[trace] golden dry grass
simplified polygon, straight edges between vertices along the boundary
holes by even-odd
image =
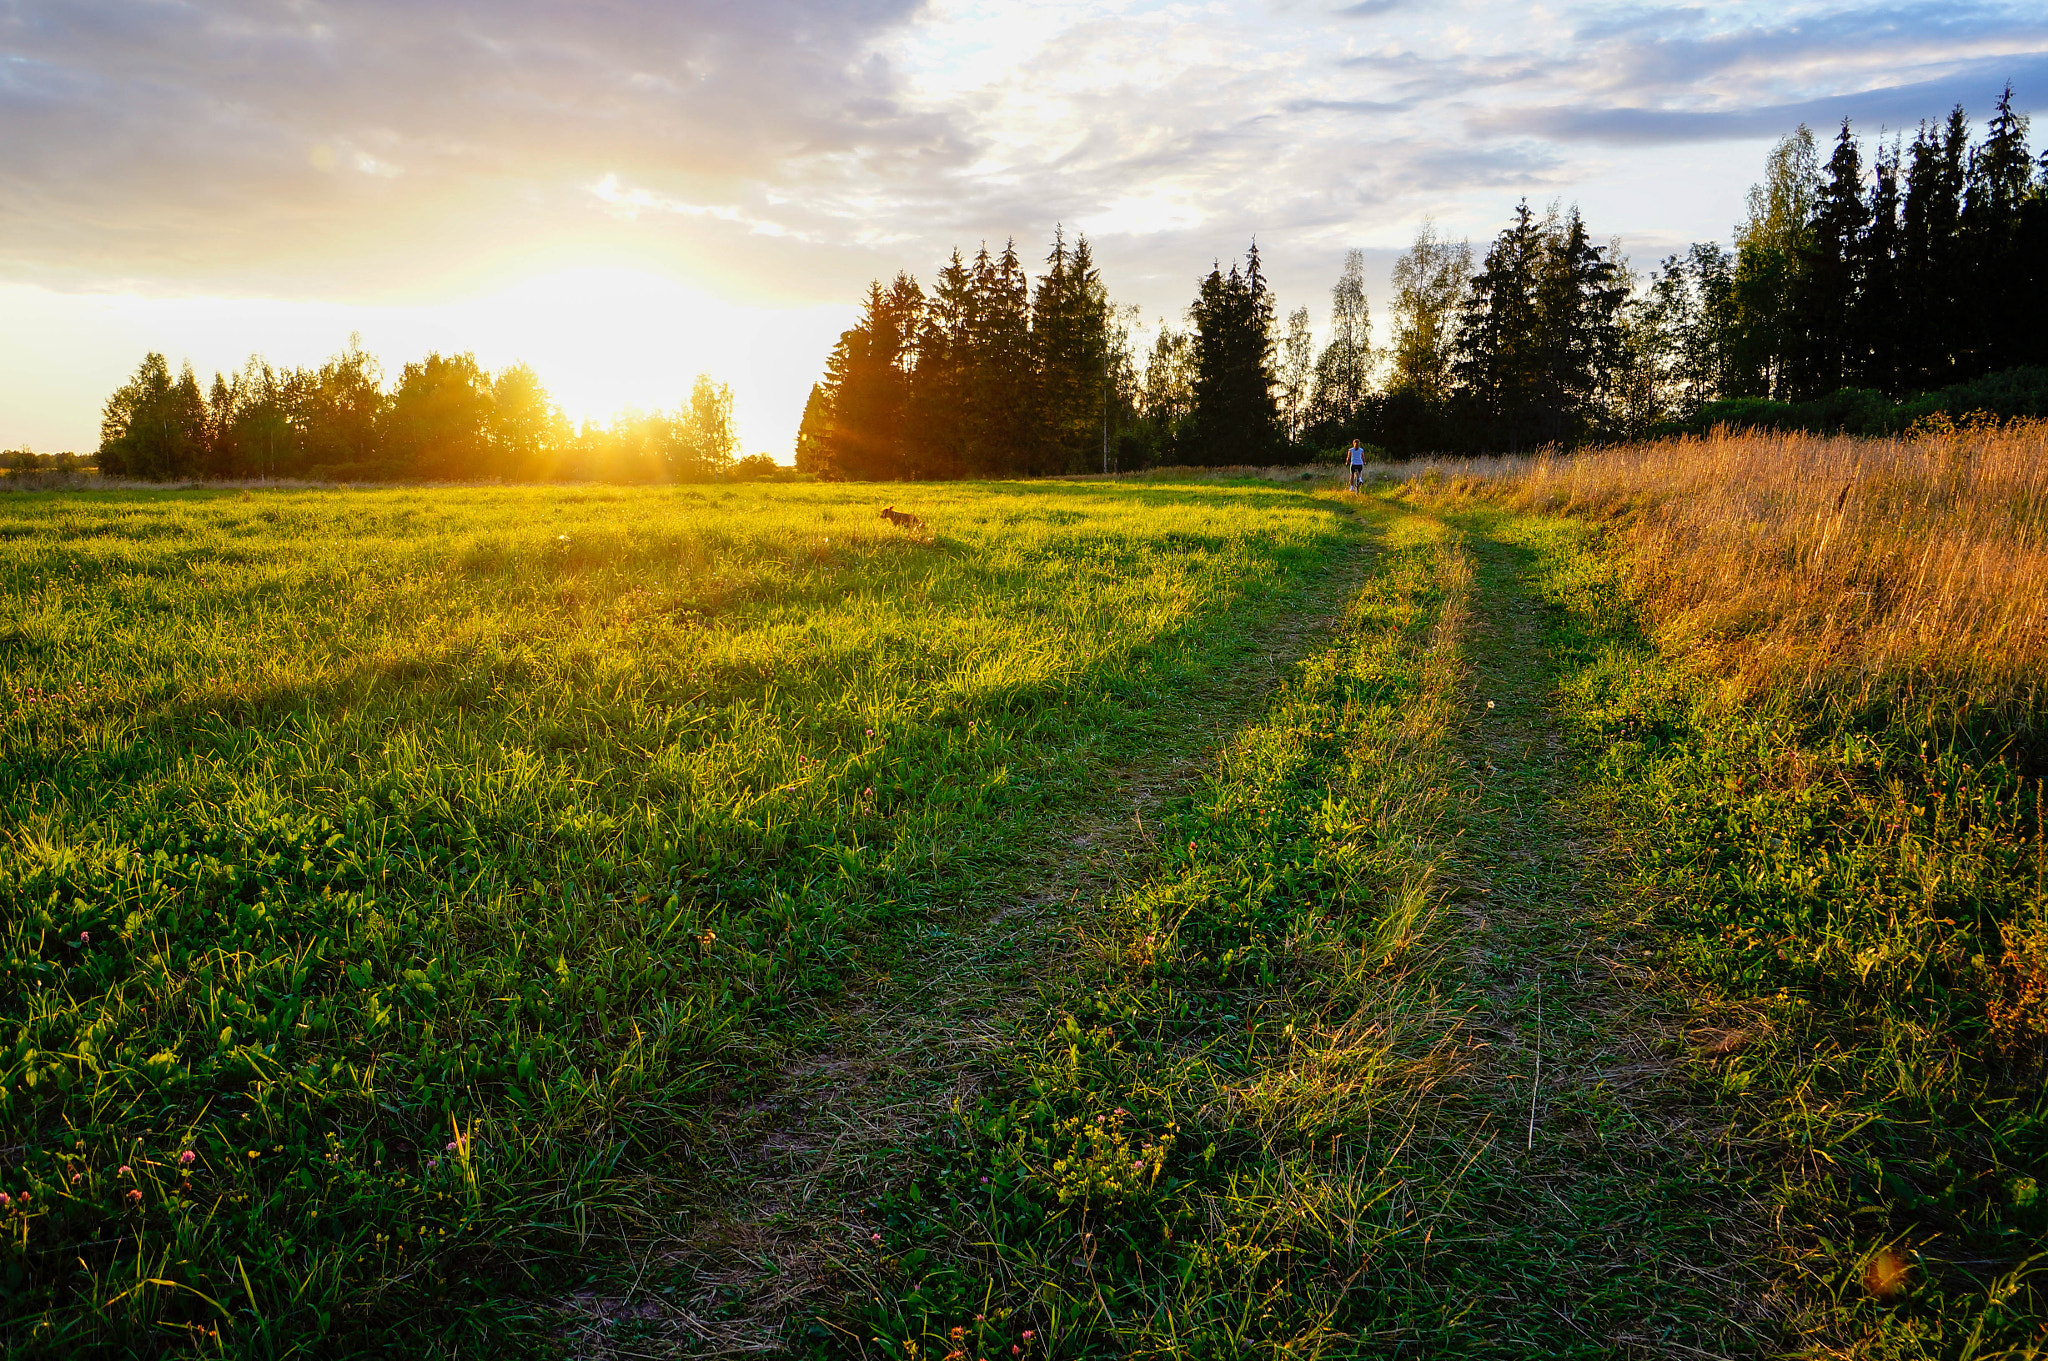
[[[1932,717],[1990,710],[2021,728],[2038,728],[2045,716],[2041,683],[2048,666],[2048,421],[1931,427],[1889,440],[1718,430],[1707,437],[1656,442],[1568,456],[1541,456],[1503,472],[1524,504],[1609,524],[1650,622],[1665,643],[1708,653],[1743,698],[1774,691],[1837,702],[1899,704]]]

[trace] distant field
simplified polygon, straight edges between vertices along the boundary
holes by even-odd
[[[0,1018],[0,1130],[21,1244],[6,1257],[9,1346],[162,1346],[181,1329],[202,1346],[281,1353],[312,1338],[488,1337],[516,1327],[571,1260],[696,1139],[707,1100],[741,1091],[816,1019],[807,1002],[888,961],[911,926],[1016,889],[1017,841],[1090,794],[1090,774],[1168,723],[1188,681],[1229,660],[1254,612],[1287,609],[1352,531],[1328,501],[1271,490],[1038,486],[896,489],[932,534],[891,529],[866,488],[101,493],[0,498]]]

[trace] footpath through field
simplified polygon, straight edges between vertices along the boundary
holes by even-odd
[[[621,1247],[625,1276],[558,1302],[566,1339],[578,1356],[779,1354],[832,1346],[834,1334],[811,1319],[845,1284],[849,1243],[858,1255],[863,1236],[848,1226],[878,1193],[903,1181],[920,1142],[981,1093],[1019,1016],[1032,1010],[1039,987],[1071,951],[1074,918],[1113,889],[1128,863],[1157,841],[1156,811],[1195,788],[1222,745],[1304,655],[1324,645],[1367,571],[1364,560],[1348,554],[1283,611],[1258,622],[1233,665],[1196,681],[1145,758],[1108,771],[1103,786],[1014,878],[1028,887],[994,910],[925,926],[900,972],[872,977],[826,1007],[817,1026],[832,1042],[786,1061],[770,1089],[729,1105],[709,1123],[718,1143],[702,1159],[698,1198],[676,1215],[680,1230]],[[686,1276],[696,1287],[687,1299],[642,1292],[651,1262],[662,1277]]]
[[[692,1274],[695,1296],[651,1305],[596,1290],[569,1303],[579,1354],[777,1354],[914,1358],[1371,1355],[1728,1357],[1766,1352],[1771,1328],[1743,1241],[1755,1214],[1736,1202],[1725,1123],[1680,1075],[1684,1016],[1654,985],[1646,904],[1621,886],[1607,833],[1579,798],[1549,707],[1548,618],[1530,588],[1531,557],[1496,518],[1384,496],[1359,505],[1372,536],[1320,605],[1270,625],[1253,664],[1217,681],[1190,706],[1181,740],[1106,790],[1102,810],[1045,850],[1036,893],[980,921],[932,930],[913,974],[882,981],[833,1015],[842,1041],[791,1066],[771,1095],[731,1114],[723,1155],[684,1234],[638,1251]]]

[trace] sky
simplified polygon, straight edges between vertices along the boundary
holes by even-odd
[[[1638,268],[1693,240],[1728,239],[1771,142],[1804,120],[1826,138],[1845,116],[1874,138],[1964,105],[1980,122],[2008,80],[2028,111],[2048,99],[2048,5],[2029,3],[1506,4],[1434,0],[213,0],[0,0],[0,448],[93,449],[102,401],[154,349],[211,377],[259,352],[277,364],[315,364],[358,332],[389,373],[430,350],[472,351],[487,368],[529,361],[573,418],[679,405],[699,371],[732,385],[744,448],[788,458],[805,396],[870,278],[932,274],[950,252],[1015,237],[1026,259],[1042,258],[1056,225],[1089,236],[1113,299],[1139,308],[1139,343],[1180,318],[1200,276],[1257,240],[1283,312],[1305,304],[1319,327],[1347,248],[1367,251],[1369,294],[1384,336],[1385,273],[1423,220],[1483,244],[1522,198],[1580,204],[1596,236],[1617,236]]]

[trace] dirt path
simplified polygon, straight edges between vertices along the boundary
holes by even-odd
[[[1481,1210],[1463,1235],[1442,1243],[1464,1284],[1487,1282],[1463,1328],[1466,1355],[1700,1357],[1757,1354],[1771,1330],[1743,1244],[1755,1217],[1732,1190],[1725,1123],[1677,1071],[1686,1044],[1685,1015],[1654,987],[1648,901],[1622,887],[1611,839],[1574,790],[1563,741],[1550,716],[1545,607],[1530,594],[1528,554],[1492,534],[1490,516],[1453,516],[1476,563],[1476,596],[1468,648],[1471,714],[1459,753],[1469,784],[1469,817],[1450,878],[1465,939],[1462,981],[1479,1041],[1470,1090],[1491,1148],[1475,1165]]]
[[[564,1340],[578,1358],[780,1355],[802,1347],[801,1330],[833,1290],[838,1262],[864,1233],[858,1210],[908,1171],[905,1155],[959,1102],[971,1101],[1010,1022],[1036,994],[1037,982],[1059,964],[1073,918],[1112,891],[1155,810],[1188,790],[1291,666],[1329,636],[1366,572],[1368,539],[1339,550],[1338,569],[1312,584],[1299,608],[1261,620],[1238,665],[1199,684],[1175,710],[1176,736],[1140,762],[1111,772],[1096,806],[1067,820],[1042,858],[1018,877],[1032,886],[980,918],[926,924],[910,971],[839,999],[824,1018],[835,1041],[786,1065],[774,1089],[723,1114],[701,1180],[705,1195],[656,1237],[618,1246],[630,1265],[631,1288],[592,1288],[560,1303]],[[648,1289],[650,1282],[683,1278],[689,1286],[671,1293]]]

